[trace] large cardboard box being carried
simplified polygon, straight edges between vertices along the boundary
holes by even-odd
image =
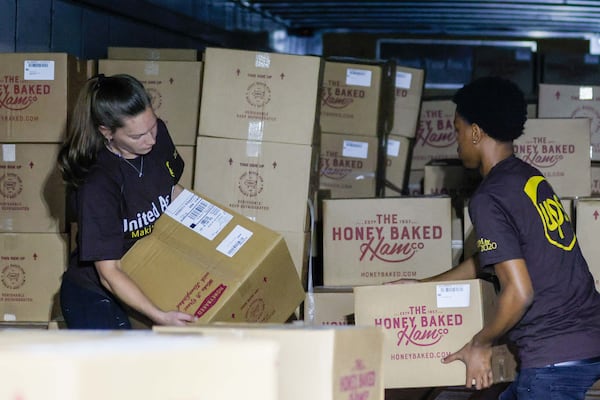
[[[1,53],[0,58],[0,141],[21,142],[55,143],[63,141],[67,127],[68,113],[77,98],[81,85],[85,82],[87,73],[87,62],[65,53]]]
[[[547,84],[539,84],[538,105],[538,118],[588,118],[591,122],[589,134],[591,146],[591,159],[596,161],[600,160],[600,86],[563,85]]]
[[[172,202],[158,219],[150,235],[139,240],[125,255],[122,260],[123,269],[155,304],[164,310],[177,310],[195,315],[199,324],[217,321],[246,322],[285,322],[304,299],[304,291],[283,237],[271,230],[215,202],[185,190]]]
[[[317,188],[318,176],[318,149],[312,146],[198,136],[197,141],[196,163],[194,177],[194,190],[201,192],[241,214],[276,231],[305,232],[309,227],[309,220],[307,202]]]
[[[279,399],[292,400],[346,400],[351,399],[384,400],[383,376],[382,365],[383,333],[379,328],[350,326],[340,327],[310,327],[294,324],[212,324],[200,327],[154,327],[155,331],[162,334],[196,333],[208,337],[240,338],[244,340],[258,339],[275,341],[280,347],[278,368],[279,376]]]
[[[420,279],[438,274],[450,268],[452,262],[451,241],[451,201],[449,197],[400,197],[394,198],[360,199],[332,199],[323,201],[323,285],[328,286],[345,286],[379,284],[395,281],[402,278]]]
[[[152,99],[152,105],[157,115],[165,122],[175,145],[195,145],[196,141],[200,100],[202,62],[186,61],[154,61],[132,60],[98,60],[98,72],[106,75],[127,74],[134,76],[143,84]]]
[[[424,70],[400,66],[396,66],[395,85],[394,118],[390,134],[402,136],[408,138],[414,138],[416,133],[417,126],[419,119],[425,72]]]
[[[320,57],[213,48],[206,48],[204,55],[205,68],[203,80],[201,109],[198,134],[202,136],[210,136],[237,139],[312,145],[318,137],[319,90],[323,63]]]
[[[553,187],[557,195],[562,197],[591,196],[591,169],[589,132],[590,123],[589,119],[581,118],[574,119],[562,118],[528,119],[525,125],[524,134],[514,141],[514,151],[516,156],[538,168]]]
[[[593,275],[597,290],[600,290],[600,249],[597,243],[597,239],[600,232],[600,198],[581,198],[577,200],[575,208],[576,212],[576,234],[579,245],[586,260],[591,273]]]
[[[181,337],[165,337],[154,334],[140,334],[121,335],[112,333],[105,335],[82,333],[73,336],[70,341],[65,334],[57,340],[40,338],[38,342],[2,345],[2,356],[0,360],[0,375],[4,378],[0,388],[0,399],[53,400],[80,399],[92,400],[161,399],[194,399],[205,398],[229,400],[244,398],[254,400],[278,400],[278,381],[279,347],[274,341],[251,339],[243,341],[225,338]],[[97,384],[100,376],[103,380],[102,385]]]
[[[385,331],[384,352],[384,383],[386,388],[421,387],[465,385],[466,375],[465,365],[459,361],[448,364],[441,364],[442,358],[461,349],[492,317],[495,309],[496,297],[493,285],[489,282],[476,279],[472,280],[355,287],[355,321],[358,326],[379,326]],[[492,364],[515,365],[510,352],[496,352],[496,357],[492,357]],[[512,368],[495,368],[496,371],[504,371],[504,376],[494,376],[494,382],[512,380],[516,371]]]
[[[54,233],[65,232],[65,187],[57,167],[57,156],[61,145],[46,143],[41,144],[27,143],[0,144],[2,151],[0,162],[0,232],[19,232]]]
[[[66,235],[62,234],[40,233],[1,233],[0,241],[0,321],[11,322],[47,322],[54,318],[58,308],[58,294],[61,277],[67,265],[67,250],[68,244]]]

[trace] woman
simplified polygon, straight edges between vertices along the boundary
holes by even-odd
[[[109,76],[99,75],[86,82],[80,93],[71,118],[68,137],[61,150],[58,161],[63,178],[69,187],[68,204],[75,210],[78,229],[77,247],[71,255],[68,269],[63,276],[60,293],[61,307],[68,329],[131,329],[126,309],[126,305],[147,317],[156,325],[183,325],[194,320],[193,316],[177,311],[163,311],[151,302],[140,289],[121,269],[120,260],[136,241],[151,232],[154,222],[182,188],[177,183],[183,171],[184,163],[177,153],[164,123],[156,117],[151,105],[151,99],[140,82],[128,75]]]

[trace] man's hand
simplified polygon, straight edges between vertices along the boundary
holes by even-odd
[[[493,383],[493,375],[491,367],[491,361],[492,351],[491,346],[476,345],[471,341],[460,350],[444,358],[441,363],[447,364],[459,360],[465,364],[466,368],[466,387],[470,388],[474,387],[478,390],[490,387]]]

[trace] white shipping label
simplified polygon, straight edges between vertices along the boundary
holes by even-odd
[[[412,78],[412,74],[407,72],[397,71],[396,73],[395,86],[396,88],[409,89],[410,89],[411,85]]]
[[[245,228],[241,226],[237,225],[217,247],[218,251],[229,257],[233,257],[244,245],[250,238],[254,233]]]
[[[401,143],[398,140],[388,139],[387,144],[387,155],[391,157],[398,157],[400,150]]]
[[[209,240],[213,240],[225,227],[231,220],[233,216],[215,205],[201,198],[188,190],[185,190],[166,208],[165,213],[177,221]]]
[[[160,68],[158,63],[153,61],[150,61],[144,64],[144,74],[148,76],[148,75],[155,76],[159,75],[160,71]]]
[[[24,60],[24,80],[46,80],[53,81],[55,78],[55,61],[33,60]]]
[[[3,157],[2,161],[5,162],[15,162],[16,160],[16,145],[14,144],[3,144],[2,147],[2,157]]]
[[[270,62],[271,60],[270,55],[266,54],[257,54],[255,58],[255,67],[260,68],[270,68]]]
[[[593,100],[593,88],[591,87],[580,87],[579,90],[579,100]]]
[[[346,85],[351,85],[369,87],[371,86],[372,71],[368,70],[348,68],[346,71]]]
[[[436,286],[437,308],[448,308],[469,307],[470,303],[470,284],[440,284]]]
[[[342,151],[342,155],[345,157],[359,158],[366,159],[368,158],[368,143],[355,141],[344,140],[343,145]]]

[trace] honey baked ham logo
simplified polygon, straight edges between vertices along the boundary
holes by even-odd
[[[532,137],[529,141],[519,144],[515,144],[513,147],[515,153],[524,161],[541,169],[544,169],[552,167],[556,165],[568,155],[573,155],[576,151],[574,144],[562,144],[544,137]]]
[[[0,80],[0,109],[4,108],[5,109],[15,111],[20,111],[26,109],[38,100],[42,96],[46,96],[51,94],[51,87],[49,84],[31,83],[22,82],[18,75],[13,76],[9,75]]]
[[[373,225],[343,226],[334,226],[329,233],[332,241],[338,241],[355,242],[359,248],[359,261],[370,261],[377,260],[389,263],[397,263],[404,262],[412,258],[419,252],[424,251],[427,241],[440,240],[443,235],[443,228],[438,225],[422,225],[409,222],[404,225],[384,225],[380,223]],[[375,221],[379,218],[382,223],[385,217],[378,215]]]
[[[453,120],[455,116],[451,115],[447,115],[441,110],[425,110],[419,121],[415,141],[415,145],[437,148],[446,148],[456,144],[456,137]]]
[[[366,97],[366,93],[364,89],[359,89],[342,86],[339,81],[329,81],[327,85],[322,87],[322,98],[321,105],[327,107],[338,109],[342,109],[347,107],[353,103],[357,99],[362,99]]]
[[[0,176],[0,193],[3,197],[12,199],[16,197],[21,193],[23,189],[23,185],[22,180],[17,174],[13,173],[7,173]]]

